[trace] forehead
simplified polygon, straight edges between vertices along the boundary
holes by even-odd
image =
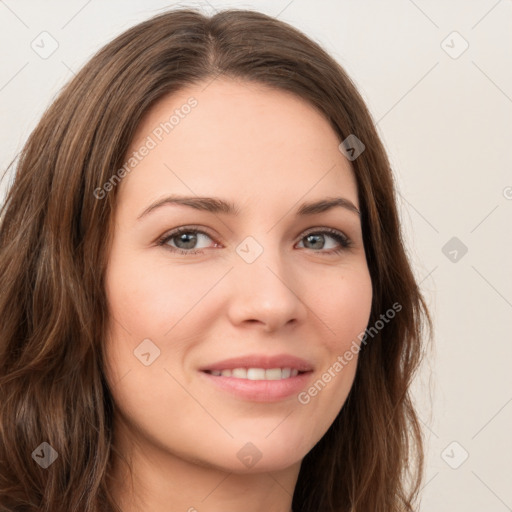
[[[240,202],[255,197],[277,200],[293,204],[304,196],[342,193],[358,206],[356,181],[350,163],[338,149],[340,140],[325,117],[313,106],[294,94],[263,85],[226,79],[216,80],[190,86],[163,98],[152,107],[140,124],[126,156],[126,162],[137,151],[140,158],[122,183],[124,197],[139,197],[173,192],[191,194],[228,196],[235,201],[240,196]],[[149,150],[139,151],[148,146]]]

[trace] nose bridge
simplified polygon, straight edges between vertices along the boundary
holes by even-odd
[[[285,286],[283,282],[286,278],[284,255],[281,251],[281,247],[278,241],[274,240],[272,233],[265,233],[262,231],[254,236],[249,235],[236,247],[237,259],[236,265],[239,275],[252,280],[256,283],[260,283],[269,286],[278,285],[277,288]]]
[[[303,317],[305,313],[303,304],[294,290],[292,273],[293,269],[287,265],[279,243],[272,241],[272,234],[262,232],[259,236],[248,236],[236,247],[236,251],[234,279],[236,279],[230,312],[233,321],[237,323],[247,320],[256,320],[266,324],[270,328],[276,328],[280,325],[284,325],[292,319],[297,320]]]

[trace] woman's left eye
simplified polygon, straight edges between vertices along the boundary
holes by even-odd
[[[330,250],[323,250],[322,253],[331,254],[337,254],[350,247],[351,247],[351,241],[346,235],[336,230],[328,228],[323,230],[313,231],[310,232],[301,239],[301,242],[305,240],[309,243],[317,246],[313,248],[318,248],[318,245],[322,245],[321,249],[325,249],[325,240],[328,239],[335,240],[334,248],[327,248]],[[336,247],[337,243],[338,247]]]
[[[158,246],[164,246],[173,252],[184,254],[193,254],[202,253],[201,249],[208,248],[208,243],[202,247],[196,247],[196,244],[203,238],[212,240],[212,238],[205,232],[195,228],[180,228],[168,233],[158,241]],[[323,249],[320,251],[313,251],[328,254],[337,254],[350,247],[351,243],[350,239],[340,231],[329,228],[311,231],[300,239],[300,243],[304,242],[313,245],[312,249]],[[329,247],[325,251],[326,240],[335,240],[334,248]],[[309,249],[312,247],[304,247],[303,243],[304,248]]]

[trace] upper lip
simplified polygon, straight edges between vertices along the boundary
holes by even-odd
[[[240,368],[261,368],[265,369],[282,368],[289,368],[304,372],[313,370],[313,366],[307,361],[292,355],[284,354],[271,356],[267,355],[254,354],[227,359],[206,365],[200,368],[201,371],[222,370]]]

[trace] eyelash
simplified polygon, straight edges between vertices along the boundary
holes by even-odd
[[[157,245],[163,247],[171,252],[185,255],[196,254],[201,254],[204,249],[197,249],[185,250],[167,245],[168,241],[184,233],[191,234],[203,234],[211,238],[213,238],[206,232],[194,227],[180,227],[162,236],[158,241]],[[352,241],[345,235],[337,230],[330,228],[323,228],[316,230],[311,230],[305,233],[303,237],[298,241],[301,241],[309,235],[327,234],[337,241],[341,246],[336,249],[332,249],[327,251],[321,250],[316,251],[310,248],[311,251],[334,256],[339,254],[352,246]]]

